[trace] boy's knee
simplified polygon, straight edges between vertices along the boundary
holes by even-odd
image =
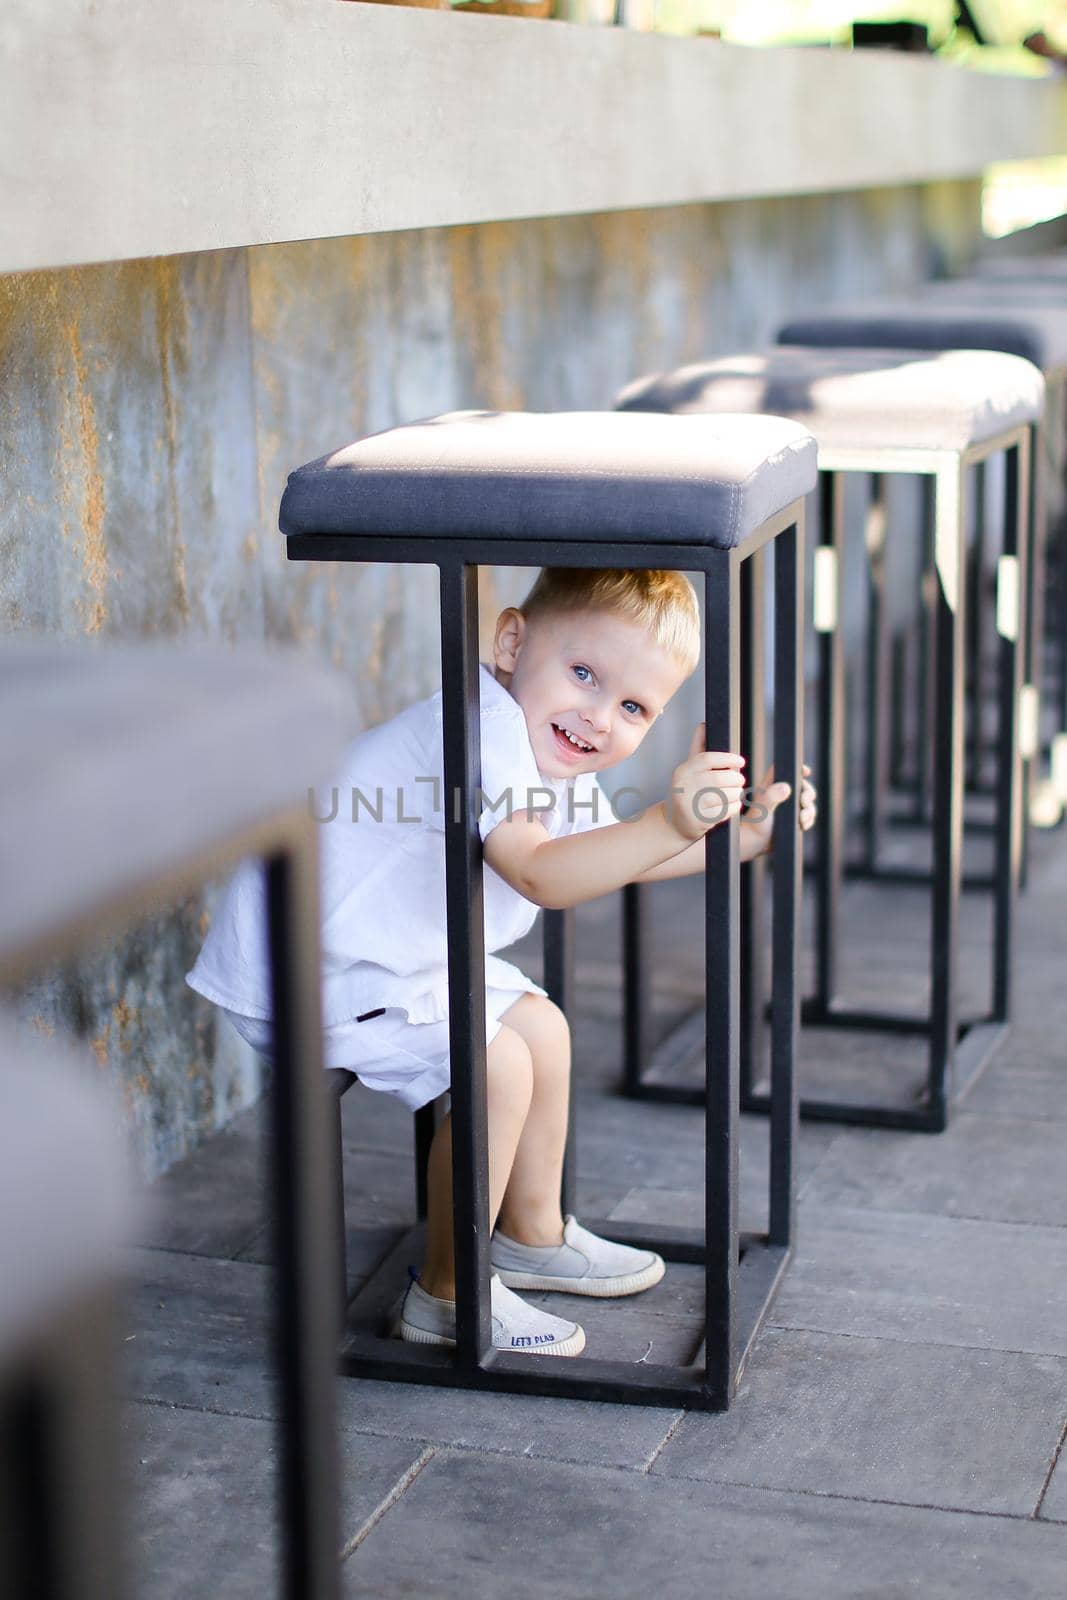
[[[521,1030],[534,1055],[568,1059],[571,1039],[569,1023],[565,1014],[549,997],[530,994],[523,997],[521,1017],[516,1015],[516,1030]]]
[[[503,1024],[487,1048],[487,1087],[490,1098],[505,1097],[511,1100],[522,1097],[528,1102],[532,1094],[533,1070],[531,1051],[525,1039],[513,1029]]]

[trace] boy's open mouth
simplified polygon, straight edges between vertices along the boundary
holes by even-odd
[[[555,724],[551,724],[556,737],[556,741],[562,750],[572,757],[576,757],[587,754],[594,753],[596,748],[576,735],[568,736],[567,732]]]

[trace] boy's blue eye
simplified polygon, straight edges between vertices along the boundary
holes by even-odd
[[[572,671],[577,675],[586,674],[587,678],[579,676],[579,681],[584,683],[592,676],[591,671],[586,665],[580,663],[572,665]],[[632,708],[632,714],[639,715],[642,711],[642,707],[636,702],[632,700],[627,700],[622,702],[623,708]]]

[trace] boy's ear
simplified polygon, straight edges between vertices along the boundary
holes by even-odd
[[[497,667],[504,671],[510,672],[514,670],[525,638],[526,620],[522,613],[517,608],[509,607],[501,612],[497,620],[494,641],[494,660]]]

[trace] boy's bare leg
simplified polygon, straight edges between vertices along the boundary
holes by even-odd
[[[510,1238],[530,1246],[560,1245],[564,1237],[560,1198],[567,1129],[571,1060],[570,1030],[565,1015],[550,999],[526,993],[504,1013],[504,1023],[525,1041],[531,1058],[533,1087],[529,1111],[519,1139],[499,1214],[501,1232]]]
[[[534,1076],[530,1050],[521,1034],[504,1024],[487,1048],[487,1093],[490,1206],[489,1230],[494,1226],[531,1105]],[[428,1294],[451,1301],[455,1296],[452,1196],[451,1117],[446,1117],[438,1128],[431,1147],[427,1171],[427,1237],[425,1259],[418,1281]]]

